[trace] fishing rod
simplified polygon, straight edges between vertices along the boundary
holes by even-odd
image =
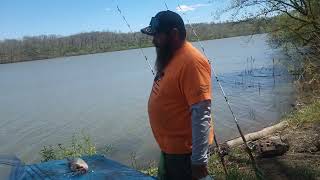
[[[223,167],[223,169],[225,173],[226,176],[228,176],[228,172],[226,166],[225,160],[224,159],[224,155],[223,155],[219,144],[218,143],[215,133],[214,134],[214,141],[218,149],[218,152],[217,152],[220,158],[221,163]]]
[[[120,3],[117,3],[117,8],[118,12],[122,18],[129,29],[130,31],[133,35],[136,41],[138,42],[138,40],[130,25],[125,17],[122,12],[118,4]],[[146,63],[147,63],[150,70],[153,75],[154,76],[155,76],[155,72],[151,65],[151,64],[144,52],[140,44],[139,43],[139,47],[141,54],[145,59]]]
[[[230,111],[236,124],[238,130],[243,141],[245,145],[245,149],[248,154],[250,158],[257,177],[261,177],[260,173],[259,175],[259,170],[257,165],[250,148],[249,147],[245,137],[241,129],[237,119],[232,108],[231,107],[229,100],[227,96],[215,71],[215,69],[212,64],[212,62],[209,58],[206,53],[203,45],[191,22],[186,18],[187,21],[193,33],[196,37],[202,51],[204,55],[207,59],[211,67],[213,73],[220,89],[222,93]],[[179,0],[177,0],[178,2],[178,8],[181,10],[182,14],[186,16],[186,15],[180,5]],[[223,162],[222,162],[223,164],[225,163]],[[162,0],[164,1],[166,0]],[[222,159],[221,161],[223,161]]]

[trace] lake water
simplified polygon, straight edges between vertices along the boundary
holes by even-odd
[[[147,102],[151,88],[153,77],[138,49],[114,52],[52,59],[37,61],[0,65],[0,154],[15,154],[27,163],[39,161],[39,151],[45,145],[53,145],[70,142],[73,133],[83,131],[90,135],[99,150],[103,150],[106,145],[112,145],[112,151],[108,154],[111,158],[130,165],[130,154],[135,153],[139,163],[158,159],[159,151],[151,132],[147,114]],[[280,51],[272,49],[267,45],[267,35],[254,35],[256,36],[239,37],[207,41],[203,41],[207,55],[213,60],[214,66],[244,132],[251,132],[278,122],[281,116],[289,111],[294,99],[292,80],[277,64],[283,57]],[[230,113],[213,77],[214,102],[212,106],[216,132],[219,141],[226,140],[238,136],[237,130]],[[153,64],[155,57],[155,48],[146,48],[144,51]],[[275,58],[275,67],[271,60]],[[197,47],[199,43],[194,43]]]

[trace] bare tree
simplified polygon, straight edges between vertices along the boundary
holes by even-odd
[[[267,26],[269,28],[270,36],[270,42],[277,47],[282,47],[294,62],[292,64],[300,63],[301,65],[297,71],[301,73],[300,77],[301,81],[301,86],[304,91],[307,90],[313,92],[315,94],[319,93],[320,75],[320,17],[320,0],[233,0],[231,7],[226,11],[233,11],[235,17],[247,19],[268,18],[273,18]]]

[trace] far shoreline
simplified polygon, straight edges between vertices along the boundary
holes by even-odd
[[[73,54],[61,56],[52,57],[44,58],[37,58],[30,60],[24,60],[13,62],[1,62],[0,60],[0,65],[9,64],[23,63],[25,62],[38,61],[55,59],[62,58],[70,57],[74,57],[88,55],[100,54],[114,52],[123,51],[140,49],[140,47],[134,47],[130,48],[123,48],[107,51],[101,52],[85,53]],[[201,42],[205,41],[218,40],[234,38],[239,37],[245,37],[258,35],[269,34],[267,33],[258,33],[254,34],[237,36],[230,36],[222,38],[206,39],[200,40]],[[152,45],[149,45],[141,47],[142,49],[146,48],[150,48],[155,47]],[[194,40],[196,41],[188,41],[194,43],[200,41]]]

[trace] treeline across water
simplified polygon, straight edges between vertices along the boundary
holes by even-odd
[[[106,52],[129,49],[152,46],[152,41],[151,37],[144,35],[139,32],[132,33],[110,32],[87,32],[68,36],[50,35],[44,35],[29,37],[24,37],[21,39],[7,39],[0,42],[0,63],[10,63],[43,59],[67,56],[80,55]],[[214,24],[216,23],[200,23],[192,25],[201,40],[207,40],[255,34],[264,33],[267,31],[261,26],[256,26],[265,20],[260,20],[256,20],[236,22],[229,22]],[[190,25],[186,25],[187,29],[188,41],[196,41],[197,37],[193,34]]]

